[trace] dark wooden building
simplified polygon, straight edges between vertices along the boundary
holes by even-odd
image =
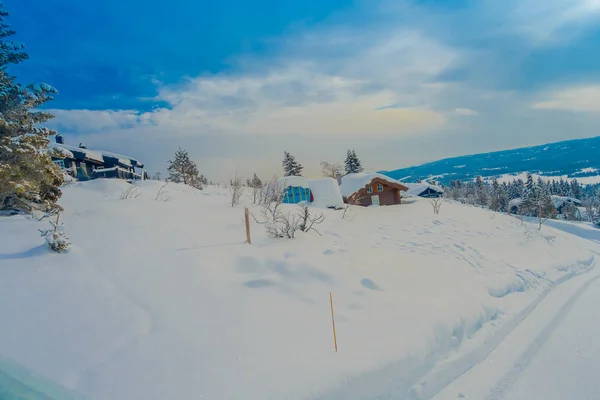
[[[56,136],[56,143],[50,143],[50,148],[53,161],[56,164],[67,173],[78,180],[82,181],[100,178],[114,178],[131,180],[146,178],[143,164],[136,159],[131,157],[105,151],[88,149],[84,144],[80,143],[78,147],[70,146],[65,144],[63,138],[60,134]]]

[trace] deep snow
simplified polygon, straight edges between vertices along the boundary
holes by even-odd
[[[327,217],[317,233],[299,234],[297,240],[274,240],[267,237],[261,224],[259,207],[250,208],[259,221],[251,223],[253,246],[245,243],[243,207],[230,207],[227,189],[211,188],[201,191],[169,183],[163,196],[156,198],[161,182],[143,181],[133,190],[140,196],[120,199],[130,184],[114,180],[99,180],[67,186],[62,200],[65,228],[74,245],[68,255],[49,254],[37,229],[50,225],[20,216],[0,219],[0,267],[3,271],[0,283],[0,352],[35,372],[80,393],[89,399],[176,398],[228,399],[368,399],[394,392],[394,398],[423,398],[448,383],[441,379],[428,380],[429,389],[423,389],[423,378],[485,343],[506,331],[556,282],[594,267],[598,244],[545,225],[541,231],[512,217],[462,205],[445,203],[436,217],[427,199],[393,207],[352,207],[343,220],[341,210],[318,209]],[[334,301],[339,352],[334,354],[329,305],[330,290]]]

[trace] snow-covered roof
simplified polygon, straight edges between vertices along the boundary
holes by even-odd
[[[278,183],[283,186],[286,187],[290,186],[295,187],[300,187],[304,188],[309,189],[310,187],[308,179],[305,178],[300,176],[286,176],[288,177],[283,177],[278,179]]]
[[[322,178],[324,179],[309,180],[310,188],[314,198],[313,206],[318,207],[343,207],[344,204],[342,195],[336,179],[330,178]]]
[[[118,159],[120,163],[121,163],[128,166],[134,166],[138,165],[140,166],[143,164],[136,159],[129,156],[118,154],[116,153],[99,150],[98,152],[105,156]]]
[[[49,150],[55,150],[59,152],[63,156],[66,158],[74,158],[74,156],[72,152],[66,148],[59,146],[61,145],[57,145],[54,143],[49,143]]]
[[[67,150],[71,152],[71,156],[73,156],[73,152],[80,152],[85,154],[86,158],[99,162],[103,163],[104,159],[101,153],[96,151],[91,150],[67,145],[63,144],[53,143],[49,144],[54,148],[62,149]],[[63,150],[58,150],[61,151]]]
[[[581,205],[581,201],[575,198],[571,197],[554,195],[551,195],[551,198],[554,205],[557,208],[561,206],[566,203],[571,203],[575,205]]]
[[[348,197],[360,190],[370,183],[373,179],[378,178],[390,183],[400,185],[406,186],[407,185],[385,175],[373,172],[362,172],[360,173],[348,174],[342,177],[342,181],[340,187],[341,192],[343,196]]]
[[[411,183],[403,182],[401,183],[409,188],[406,193],[412,196],[418,196],[422,193],[428,189],[432,190],[439,193],[443,193],[445,191],[438,186],[428,183],[424,182],[416,183]]]
[[[115,153],[101,150],[92,150],[85,148],[75,147],[64,144],[56,143],[50,143],[48,148],[59,150],[65,157],[74,158],[73,152],[77,152],[84,153],[87,158],[96,161],[103,163],[105,162],[104,156],[117,159],[122,164],[126,166],[142,166],[142,163],[136,159],[131,157]]]

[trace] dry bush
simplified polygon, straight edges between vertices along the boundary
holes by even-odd
[[[231,204],[232,208],[233,207],[238,204],[243,193],[243,184],[241,178],[238,177],[236,172],[234,179],[230,181]]]
[[[264,224],[267,234],[273,238],[287,238],[291,239],[295,237],[295,233],[299,230],[307,232],[312,230],[320,234],[314,227],[323,222],[324,218],[323,214],[313,215],[310,211],[308,205],[304,204],[298,205],[299,209],[295,212],[290,211],[284,212],[282,207],[285,190],[284,186],[279,184],[275,178],[265,186],[260,201],[262,209],[261,214],[264,221],[259,221],[253,216],[256,222]]]
[[[127,189],[122,192],[120,198],[123,199],[128,199],[137,198],[141,196],[141,192],[139,190],[135,185],[131,184]]]
[[[160,187],[155,197],[155,200],[164,201],[166,201],[170,199],[170,195],[167,189],[168,183],[169,182],[164,182]]]
[[[435,197],[430,199],[430,203],[432,204],[434,215],[438,215],[441,207],[445,200],[443,197]]]

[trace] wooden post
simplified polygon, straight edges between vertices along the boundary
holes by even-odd
[[[248,207],[245,207],[245,221],[246,235],[247,241],[249,244],[253,244],[251,242],[250,223],[249,215],[249,211]]]
[[[330,304],[332,319],[333,334],[334,340],[335,351],[337,352],[338,350],[336,334],[336,331],[334,319],[334,313],[332,297],[332,293],[330,291]]]

